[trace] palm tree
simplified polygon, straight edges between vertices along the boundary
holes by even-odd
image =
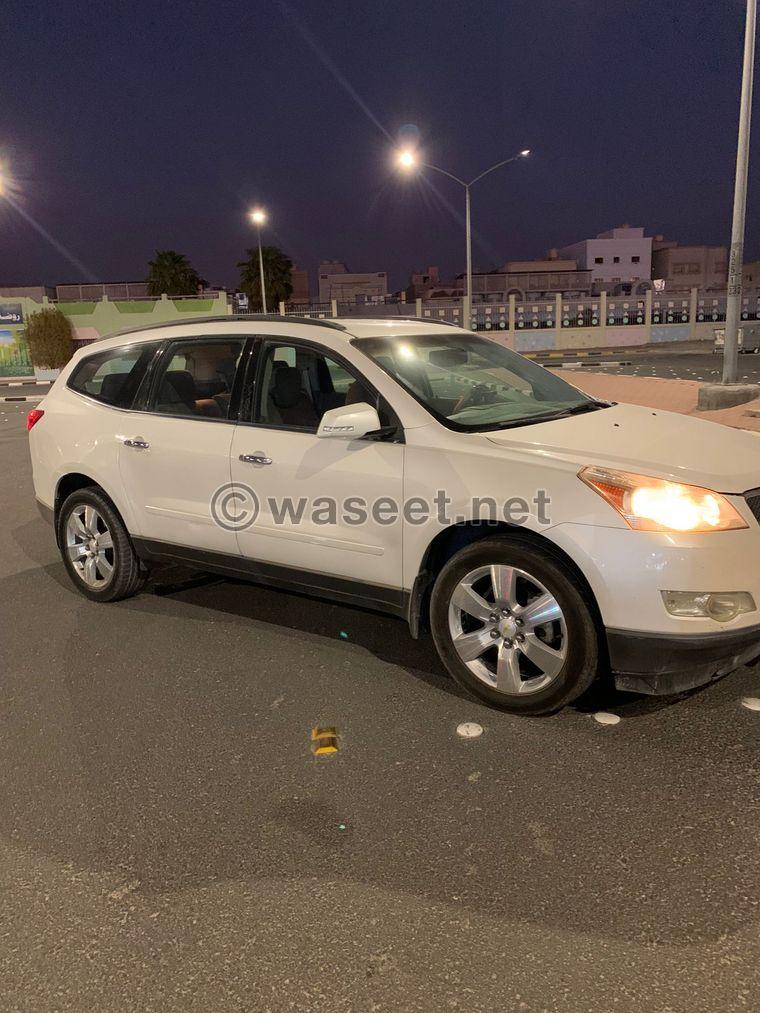
[[[147,280],[149,295],[157,297],[164,293],[170,296],[189,295],[196,294],[201,279],[187,257],[173,250],[156,251],[155,258],[149,262],[149,272]]]
[[[275,308],[279,302],[286,302],[292,293],[293,287],[291,278],[292,262],[282,250],[274,246],[262,246],[262,255],[267,299],[270,307]],[[240,289],[248,295],[252,305],[262,306],[260,286],[260,272],[258,248],[250,248],[245,251],[248,259],[238,263],[241,273]]]

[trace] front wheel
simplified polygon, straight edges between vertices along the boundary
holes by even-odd
[[[497,708],[521,714],[541,714],[553,712],[574,700],[588,688],[597,673],[599,650],[595,624],[589,607],[570,569],[557,557],[516,535],[483,539],[462,550],[447,563],[436,580],[431,601],[431,626],[438,653],[451,675],[473,695]]]
[[[114,506],[105,494],[97,487],[87,487],[74,492],[62,504],[58,517],[58,542],[64,563],[74,585],[80,593],[92,600],[104,602],[112,602],[136,594],[144,583],[145,575],[124,524]]]

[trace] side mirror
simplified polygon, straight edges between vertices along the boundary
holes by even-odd
[[[318,438],[335,438],[352,440],[360,438],[381,428],[381,424],[377,410],[366,402],[359,403],[328,410],[322,417],[317,432]]]

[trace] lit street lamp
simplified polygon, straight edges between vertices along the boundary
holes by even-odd
[[[265,283],[261,238],[261,226],[266,223],[267,219],[266,213],[262,209],[258,208],[251,211],[249,216],[252,222],[256,225],[258,240],[258,249],[260,273],[260,282],[263,314],[267,314]]]
[[[471,323],[472,297],[472,250],[471,227],[470,192],[473,185],[495,170],[519,159],[528,157],[531,153],[530,149],[525,149],[513,156],[496,163],[469,181],[465,181],[445,170],[433,165],[420,162],[417,153],[414,149],[407,148],[400,151],[397,155],[397,164],[403,171],[410,172],[418,168],[433,170],[456,182],[465,189],[466,249],[466,271],[465,316],[468,328]]]

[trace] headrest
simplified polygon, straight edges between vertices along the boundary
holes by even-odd
[[[273,399],[279,408],[288,408],[295,405],[302,393],[302,380],[300,370],[295,367],[287,366],[276,371],[274,377]]]
[[[194,409],[197,393],[194,378],[188,370],[170,370],[165,374],[161,400],[178,401]],[[165,390],[168,385],[169,391]]]
[[[100,391],[100,397],[104,400],[110,403],[114,403],[118,402],[120,393],[125,382],[129,374],[125,372],[106,374],[102,379]]]

